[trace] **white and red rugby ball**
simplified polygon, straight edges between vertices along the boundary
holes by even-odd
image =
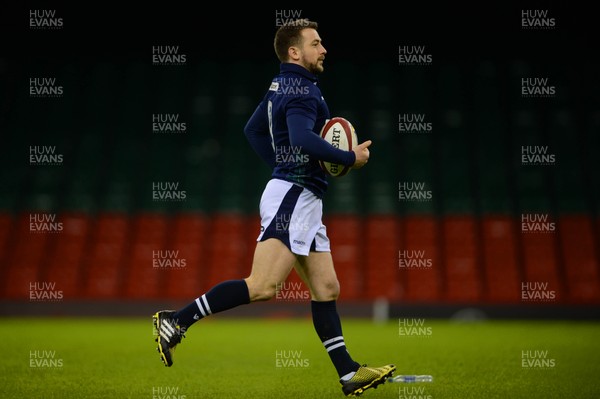
[[[357,135],[353,126],[349,121],[341,117],[334,117],[326,121],[326,122],[321,130],[320,135],[323,139],[333,146],[342,150],[348,151],[352,151],[354,147],[358,145],[358,140]],[[322,169],[331,176],[336,177],[340,177],[345,175],[351,170],[351,166],[346,166],[323,161],[319,160],[319,164]]]

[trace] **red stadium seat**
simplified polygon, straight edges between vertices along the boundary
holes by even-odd
[[[256,239],[258,236],[261,228],[260,219],[259,217],[252,215],[245,217],[246,233],[247,237],[246,238],[247,245],[246,246],[246,259],[248,260],[241,264],[241,275],[245,277],[249,275],[251,270],[252,264],[253,259],[256,246]]]
[[[362,298],[363,286],[363,249],[361,244],[362,238],[362,222],[357,215],[334,215],[328,217],[324,222],[327,228],[327,232],[331,242],[331,248],[334,265],[341,288],[340,300],[354,300]]]
[[[9,254],[9,250],[12,246],[8,243],[11,238],[11,233],[14,228],[14,218],[11,214],[7,213],[0,213],[0,270],[3,269],[4,262]]]
[[[398,268],[398,251],[400,247],[401,233],[399,219],[394,215],[372,215],[365,220],[365,226],[361,232],[361,236],[365,242],[365,249],[363,279],[365,288],[364,297],[369,300],[386,299],[390,301],[396,301],[402,299],[404,294],[404,289],[401,284],[400,275]]]
[[[12,252],[15,246],[14,243],[16,236],[15,232],[17,227],[17,218],[8,213],[0,213],[0,271],[5,277],[9,266],[9,262],[12,256]],[[5,297],[5,290],[6,286],[4,282],[0,284],[0,297]]]
[[[405,283],[405,300],[415,302],[435,302],[442,299],[442,267],[438,236],[439,228],[435,216],[429,215],[418,216],[414,215],[405,217],[403,224],[403,232],[401,244],[398,248],[395,257],[398,268]]]
[[[599,264],[599,253],[596,245],[598,241],[593,232],[593,222],[588,215],[564,215],[559,218],[558,229],[560,240],[560,248],[565,268],[566,286],[568,293],[568,301],[576,303],[600,303]]]
[[[129,244],[130,230],[130,222],[127,215],[118,213],[105,213],[97,216],[93,226],[90,249],[84,258],[84,285],[83,297],[90,299],[112,299],[121,298],[121,283],[123,278],[126,252],[125,251]]]
[[[509,216],[485,216],[482,220],[482,243],[483,261],[486,287],[484,297],[486,301],[497,303],[520,303],[520,283],[518,259],[518,243],[515,234],[518,228],[513,218]]]
[[[204,277],[207,270],[206,255],[207,249],[210,244],[208,231],[208,221],[206,216],[199,214],[181,214],[174,217],[170,234],[170,247],[179,252],[180,258],[185,260],[185,267],[179,268],[175,268],[169,271],[167,282],[167,287],[165,293],[166,298],[173,299],[190,300],[199,296],[211,287],[207,286],[208,281]]]
[[[473,216],[445,216],[442,221],[444,265],[446,282],[446,300],[453,302],[475,303],[482,299],[482,280],[479,268],[480,262],[477,249],[479,244],[476,232],[476,222]]]
[[[206,286],[211,287],[222,281],[232,279],[238,279],[246,277],[245,272],[252,263],[252,258],[247,257],[249,250],[249,246],[255,247],[255,238],[259,233],[255,231],[256,235],[249,233],[246,218],[242,215],[231,213],[224,214],[214,214],[209,223],[209,237],[210,243],[207,249],[207,255],[206,259],[207,271],[202,273],[202,278],[205,282]]]
[[[53,241],[53,245],[48,252],[48,262],[47,267],[42,273],[44,281],[51,281],[56,282],[58,289],[62,290],[65,299],[77,298],[81,293],[82,264],[91,229],[91,217],[83,213],[63,213],[60,218],[64,225],[63,233],[57,235]]]
[[[160,298],[161,294],[159,284],[162,280],[167,278],[172,266],[178,263],[179,252],[167,244],[167,237],[169,220],[166,215],[158,213],[136,215],[133,219],[131,242],[129,247],[128,262],[125,263],[126,277],[123,295],[127,298],[136,299],[145,299]]]
[[[49,281],[43,282],[41,274],[46,258],[46,249],[49,241],[56,235],[62,233],[38,232],[30,230],[30,213],[24,213],[17,216],[16,224],[13,234],[16,236],[11,240],[12,250],[5,259],[5,265],[3,273],[3,296],[6,298],[20,300],[30,300],[30,284],[41,283],[53,283]],[[60,223],[58,217],[54,223]]]
[[[521,232],[523,272],[524,272],[522,284],[538,284],[545,287],[544,291],[553,292],[555,297],[553,302],[560,302],[564,300],[563,293],[563,285],[559,270],[559,261],[558,240],[556,232]]]

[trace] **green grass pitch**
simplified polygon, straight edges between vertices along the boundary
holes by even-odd
[[[235,319],[214,317],[195,324],[175,352],[175,363],[170,369],[163,366],[155,349],[150,315],[146,318],[121,319],[87,318],[0,318],[0,334],[2,338],[1,389],[4,398],[106,398],[183,399],[206,398],[288,398],[317,399],[343,397],[335,372],[308,319]],[[363,393],[362,398],[432,399],[453,398],[600,398],[600,322],[536,321],[490,321],[467,323],[426,319],[418,330],[400,329],[399,320],[374,325],[370,320],[344,319],[344,331],[347,345],[355,360],[372,365],[397,364],[397,374],[431,374],[435,379],[430,383],[409,384],[389,383]]]

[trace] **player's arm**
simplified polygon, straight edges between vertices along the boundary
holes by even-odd
[[[305,98],[290,102],[286,111],[286,119],[289,133],[290,145],[302,147],[302,152],[307,154],[314,159],[348,166],[354,165],[356,158],[354,151],[345,151],[334,147],[323,139],[313,131],[315,125],[317,104],[315,99],[309,98]]]
[[[301,147],[303,152],[318,160],[339,164],[347,166],[352,166],[355,162],[355,153],[352,151],[345,151],[334,147],[319,136],[313,131],[315,121],[306,116],[298,114],[287,115],[287,122],[291,145]]]
[[[273,149],[272,138],[269,129],[267,114],[264,104],[262,101],[249,119],[244,129],[244,133],[251,146],[258,155],[268,164],[271,169],[275,169],[276,163],[275,154]]]

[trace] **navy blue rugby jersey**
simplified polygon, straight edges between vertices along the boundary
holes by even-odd
[[[308,189],[321,199],[328,188],[327,175],[318,165],[318,160],[345,165],[353,165],[355,161],[355,152],[337,149],[322,139],[318,134],[328,118],[330,120],[330,112],[318,86],[317,77],[302,66],[291,63],[281,63],[280,73],[274,77],[264,97],[245,126],[244,132],[254,150],[273,170],[272,177],[295,183]]]

